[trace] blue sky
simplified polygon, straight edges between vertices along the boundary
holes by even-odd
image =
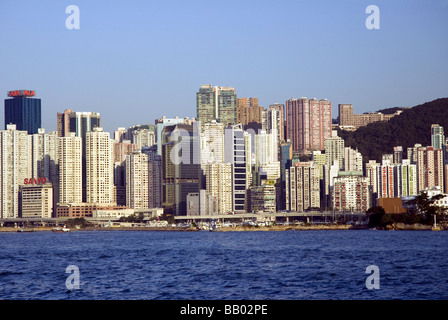
[[[201,84],[234,86],[239,97],[258,97],[260,104],[266,107],[273,103],[283,103],[291,97],[327,98],[333,103],[333,118],[337,118],[337,104],[352,103],[356,114],[396,106],[407,107],[448,96],[448,0],[413,1],[392,0],[384,1],[375,0],[303,1],[296,0],[184,1],[163,0],[157,1],[80,1],[41,1],[1,0],[0,5],[0,89],[5,99],[7,90],[32,89],[42,101],[42,126],[49,131],[56,130],[56,113],[68,109],[100,112],[104,129],[112,133],[118,127],[150,123],[162,116],[196,117],[196,93]],[[67,5],[76,4],[80,10],[80,30],[68,30],[65,25]],[[380,10],[380,30],[368,30],[365,25],[367,5],[376,4]],[[0,126],[5,127],[3,110],[0,114]]]

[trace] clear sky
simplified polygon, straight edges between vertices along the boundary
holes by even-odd
[[[355,114],[395,106],[409,107],[448,95],[448,0],[386,0],[321,0],[313,1],[285,0],[267,1],[263,0],[191,1],[157,0],[106,1],[100,0],[40,1],[0,0],[0,91],[4,99],[8,90],[31,89],[42,99],[42,126],[48,131],[56,130],[56,113],[68,109],[100,112],[104,129],[112,133],[116,128],[149,123],[162,116],[196,117],[196,93],[202,84],[233,86],[239,97],[258,97],[260,105],[267,107],[273,103],[283,103],[291,97],[326,98],[333,103],[333,118],[337,118],[337,104],[353,103]],[[366,29],[366,6],[374,4],[380,9],[380,30]],[[78,5],[80,12],[80,30],[66,29],[66,6]],[[4,129],[4,114],[2,105],[0,124]]]

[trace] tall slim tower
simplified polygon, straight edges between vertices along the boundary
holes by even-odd
[[[444,149],[445,147],[445,141],[444,128],[441,126],[437,124],[432,124],[431,127],[431,146],[435,149]]]
[[[114,180],[114,161],[113,163],[114,154],[113,141],[110,137],[109,133],[103,131],[102,127],[96,127],[94,130],[86,133],[86,202],[100,204],[116,204]]]
[[[41,128],[41,99],[31,98],[35,96],[35,90],[16,90],[14,91],[9,91],[8,94],[9,99],[5,99],[5,108],[4,112],[5,118],[5,130],[8,124],[15,124],[18,131],[24,130],[31,134],[37,133],[39,128]]]
[[[148,162],[148,155],[138,150],[126,156],[126,205],[131,208],[138,209],[146,209],[149,205],[149,197]]]
[[[237,119],[236,104],[237,98],[235,89],[232,87],[215,87],[215,92],[216,96],[215,100],[216,104],[216,108],[217,120],[225,125],[233,124],[237,124]]]
[[[163,206],[166,212],[177,215],[186,215],[187,211],[187,197],[188,193],[198,193],[201,188],[201,162],[200,158],[201,154],[200,149],[200,123],[193,123],[192,125],[184,124],[180,124],[164,127],[162,133],[162,186]]]
[[[220,163],[217,162],[213,163],[209,163],[205,165],[206,185],[206,189],[209,194],[217,197],[218,204],[217,208],[218,214],[226,214],[233,210],[232,193],[232,167],[230,163]]]
[[[246,207],[246,202],[247,178],[246,174],[248,170],[247,166],[248,158],[246,138],[241,124],[237,125],[227,126],[225,129],[224,141],[225,145],[225,162],[232,164],[232,185],[233,211],[240,213],[245,213]]]
[[[148,155],[148,189],[149,197],[148,195],[149,208],[162,208],[162,165],[161,157],[157,151],[157,146],[153,145],[155,146],[149,147],[143,147],[142,152]]]
[[[273,110],[273,109],[277,110],[277,126],[279,131],[278,138],[280,142],[285,140],[285,108],[284,104],[283,104],[276,103],[269,106],[269,110]]]
[[[57,134],[59,137],[63,137],[67,136],[70,131],[70,114],[74,111],[70,109],[66,109],[63,113],[57,113]]]
[[[46,178],[47,182],[51,182],[53,206],[52,208],[56,208],[56,206],[59,201],[59,182],[58,159],[57,143],[58,139],[57,132],[46,133],[44,128],[39,129],[37,134],[28,135],[28,144],[30,148],[29,157],[31,160],[31,170],[30,177],[35,178]]]
[[[67,137],[58,137],[58,149],[59,177],[59,203],[82,203],[82,182],[81,178],[82,174],[82,142],[81,137],[76,137],[75,133],[70,133]]]
[[[28,135],[27,131],[21,130],[16,130],[16,124],[8,124],[6,130],[0,131],[0,218],[17,218],[19,215],[19,186],[23,184],[25,179],[29,178],[31,170],[30,166],[29,157]]]
[[[217,119],[216,108],[216,98],[214,88],[210,85],[202,85],[196,95],[197,109],[197,120],[203,122],[201,123],[206,123]]]
[[[448,158],[447,154],[446,141],[444,133],[444,128],[441,126],[437,124],[432,124],[431,127],[431,146],[435,149],[442,149],[443,159],[444,164],[448,164]]]
[[[201,125],[202,132],[201,135],[201,164],[204,165],[209,163],[218,162],[224,162],[224,124],[212,120],[211,122]]]
[[[83,202],[87,202],[86,193],[87,186],[86,185],[87,178],[86,175],[87,164],[86,163],[86,134],[92,130],[97,127],[101,127],[101,121],[100,114],[95,112],[73,112],[69,114],[69,122],[70,132],[75,132],[76,136],[81,137],[82,141],[82,178]]]

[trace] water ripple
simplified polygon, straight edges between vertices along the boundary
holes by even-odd
[[[308,232],[231,232],[227,233],[127,232],[73,232],[70,236],[41,232],[22,237],[15,234],[0,234],[2,246],[0,257],[0,298],[5,299],[159,299],[212,299],[216,300],[235,299],[289,299],[448,299],[448,281],[446,277],[448,270],[448,233],[360,231]],[[367,276],[366,267],[373,264],[380,268],[380,290],[368,290],[365,285]],[[65,272],[67,265],[77,265],[80,271],[80,289],[68,290],[64,284],[69,275]]]

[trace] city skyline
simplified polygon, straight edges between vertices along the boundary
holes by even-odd
[[[258,97],[260,106],[283,103],[294,96],[332,100],[332,114],[337,115],[337,104],[353,104],[356,114],[391,107],[409,107],[446,96],[448,66],[443,58],[448,46],[442,39],[448,23],[444,18],[448,10],[447,1],[426,2],[410,1],[404,6],[398,2],[375,1],[380,11],[381,26],[379,30],[370,30],[365,27],[367,1],[316,2],[283,1],[274,5],[264,1],[230,2],[225,7],[212,2],[204,6],[197,2],[184,3],[173,1],[154,4],[140,1],[133,7],[117,3],[77,1],[81,22],[79,30],[68,30],[65,25],[67,5],[48,1],[44,4],[27,1],[5,1],[0,6],[0,36],[13,49],[24,43],[39,48],[30,55],[27,50],[3,50],[0,54],[2,77],[0,84],[1,92],[18,89],[36,89],[36,97],[42,100],[42,127],[49,131],[56,131],[56,112],[72,109],[79,112],[91,111],[101,113],[104,131],[112,133],[116,128],[148,123],[163,116],[196,117],[196,92],[201,85],[210,84],[235,87],[237,97]],[[5,120],[3,115],[0,119],[2,128]]]

